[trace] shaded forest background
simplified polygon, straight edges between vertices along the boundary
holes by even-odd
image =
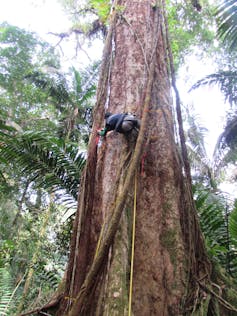
[[[84,50],[84,46],[96,40],[104,41],[107,30],[110,6],[108,1],[89,1],[80,6],[76,1],[63,1],[64,9],[71,15],[72,27],[68,32],[53,34],[59,39],[55,46],[44,41],[36,34],[5,23],[0,26],[0,210],[0,314],[5,315],[17,315],[22,312],[40,307],[47,302],[59,285],[66,267],[69,249],[69,244],[81,175],[87,157],[86,151],[92,124],[96,88],[101,60],[93,60],[84,68],[78,68],[76,63],[65,71],[60,46],[62,42],[71,38],[77,39],[77,50]],[[237,101],[235,51],[237,34],[233,18],[237,13],[227,0],[217,7],[203,1],[202,7],[194,7],[192,3],[170,1],[167,6],[172,47],[177,75],[184,64],[187,56],[198,54],[198,58],[211,60],[216,66],[216,72],[200,79],[191,89],[197,89],[203,85],[218,85],[225,99],[230,105],[230,109],[225,118],[225,130],[221,131],[212,161],[207,155],[205,145],[205,133],[208,126],[203,126],[199,121],[192,106],[188,104],[182,104],[185,123],[186,140],[192,170],[194,195],[200,221],[210,259],[231,277],[236,278],[237,272],[237,204],[234,193],[230,194],[219,189],[223,181],[236,182],[236,105]]]

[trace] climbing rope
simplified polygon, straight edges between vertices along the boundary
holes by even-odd
[[[135,233],[136,215],[137,194],[137,174],[135,171],[134,188],[134,197],[133,210],[133,214],[132,233],[132,238],[131,255],[131,259],[130,276],[130,280],[129,299],[129,303],[128,316],[131,316],[132,314],[132,297],[133,279],[133,275],[134,259]]]

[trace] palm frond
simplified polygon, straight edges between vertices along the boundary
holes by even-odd
[[[11,298],[12,288],[12,283],[10,275],[6,268],[0,268],[0,309],[0,314],[3,315],[7,315],[8,306]]]
[[[100,64],[96,62],[91,66],[80,72],[73,67],[71,69],[73,76],[73,83],[74,93],[76,94],[77,98],[77,103],[81,106],[88,100],[93,96],[95,95],[96,89],[96,85],[98,77],[99,70],[99,66]]]
[[[49,271],[41,262],[34,264],[34,277],[32,281],[31,289],[28,294],[25,298],[25,304],[24,312],[28,312],[37,308],[39,308],[46,304],[51,296],[55,293],[57,289],[62,277],[59,273],[59,270],[64,271],[65,267],[65,263],[59,262],[56,270],[53,266]]]
[[[229,219],[229,226],[230,234],[231,234],[234,246],[237,248],[237,205],[235,202],[235,206],[233,210],[230,214]]]
[[[70,100],[69,89],[64,75],[58,72],[53,73],[55,74],[50,75],[40,71],[34,71],[25,76],[25,79],[30,82],[38,88],[39,88],[47,93],[48,97],[50,97],[52,101],[59,110],[63,110],[62,106],[69,102]]]
[[[185,118],[185,122],[187,123],[188,127],[186,132],[187,146],[189,158],[191,164],[193,180],[197,179],[198,181],[207,182],[212,186],[214,185],[212,174],[212,169],[210,161],[207,155],[205,146],[204,139],[207,129],[202,124],[198,115],[195,115],[193,107],[189,106],[190,107],[186,107]]]
[[[20,284],[22,280],[18,283],[16,287],[14,288],[12,279],[10,274],[7,268],[3,267],[1,268],[0,269],[0,315],[4,316],[4,315],[8,316],[13,315],[13,311],[16,305],[15,305],[18,299],[16,293]]]
[[[226,102],[227,100],[231,105],[237,103],[237,71],[233,70],[231,71],[220,71],[216,73],[212,74],[209,75],[201,79],[194,84],[189,91],[196,89],[202,86],[211,85],[218,85],[220,89],[220,90],[223,94]]]
[[[220,6],[218,8],[216,12],[216,16],[218,27],[218,33],[219,37],[229,44],[230,49],[233,50],[236,48],[237,44],[237,9],[236,0],[224,0]]]
[[[214,159],[216,167],[216,171],[218,171],[221,167],[225,166],[229,163],[234,162],[237,160],[237,118],[236,113],[233,115],[228,119],[223,131],[218,138],[214,151]]]
[[[187,132],[187,138],[192,148],[198,148],[199,154],[201,157],[206,158],[207,156],[205,147],[204,143],[204,139],[205,135],[208,130],[207,129],[202,123],[200,119],[199,115],[195,114],[195,110],[193,106],[192,105],[185,108],[185,123],[186,121],[188,125]]]
[[[77,147],[70,144],[69,145],[65,144],[63,140],[54,137],[50,137],[44,133],[40,132],[34,132],[30,131],[15,136],[5,135],[0,135],[1,146],[0,149],[0,157],[6,161],[16,164],[24,175],[30,178],[30,180],[35,181],[39,186],[44,188],[49,191],[64,190],[76,200],[77,198],[78,186],[80,181],[81,173],[85,163],[85,158],[83,154],[78,152]]]
[[[235,146],[237,142],[237,116],[235,115],[230,119],[228,120],[223,132],[219,137],[216,146],[216,148],[222,148]]]
[[[187,146],[189,159],[191,163],[192,173],[192,177],[194,181],[196,180],[199,182],[208,183],[212,188],[216,187],[215,180],[214,182],[212,167],[208,158],[201,155],[200,154],[199,148],[197,145],[194,149],[187,141]]]
[[[237,273],[236,265],[234,265],[235,259],[234,253],[235,255],[236,251],[232,247],[233,241],[229,233],[229,227],[225,197],[214,194],[207,190],[200,189],[199,187],[195,187],[194,190],[195,201],[199,216],[201,228],[204,235],[208,251],[212,258],[221,264],[228,272]]]

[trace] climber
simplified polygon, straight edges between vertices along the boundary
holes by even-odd
[[[140,127],[140,120],[136,118],[133,114],[127,113],[111,114],[113,113],[107,112],[105,114],[105,128],[100,130],[99,132],[98,132],[100,136],[106,136],[107,132],[114,130],[117,132],[124,134],[128,134],[129,133],[133,130],[138,130]]]

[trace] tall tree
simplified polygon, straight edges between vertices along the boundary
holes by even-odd
[[[131,315],[131,311],[135,315],[218,315],[219,311],[217,296],[225,307],[235,311],[236,309],[217,295],[212,286],[212,266],[207,256],[196,215],[191,190],[191,179],[182,125],[179,96],[175,84],[171,53],[169,47],[168,33],[165,15],[164,1],[141,0],[137,1],[120,0],[114,2],[110,18],[110,27],[105,45],[100,80],[98,86],[93,128],[89,145],[87,164],[85,169],[71,243],[71,251],[64,286],[55,300],[41,310],[47,311],[54,307],[56,315]],[[97,131],[103,124],[104,113],[108,110],[112,112],[133,112],[142,119],[140,131],[137,139],[133,134],[128,137],[113,132],[107,135],[101,146],[97,146]],[[177,112],[180,129],[181,155],[174,136],[171,89],[170,78],[176,91]],[[135,230],[135,236],[130,232]],[[223,309],[222,314],[227,315]]]

